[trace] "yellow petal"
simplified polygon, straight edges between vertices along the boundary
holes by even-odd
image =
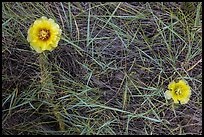
[[[175,81],[172,81],[168,86],[169,91],[170,90],[174,90],[176,85]]]
[[[175,103],[179,103],[178,98],[174,97],[174,99],[172,96],[172,98],[174,102]]]
[[[179,80],[179,82],[177,83],[181,84],[186,85],[186,82],[183,80]]]
[[[172,97],[172,95],[170,91],[168,90],[167,90],[164,95],[165,95],[166,100],[167,99],[171,99]]]
[[[36,45],[36,43],[31,43],[33,42],[30,43],[32,50],[33,48],[36,52],[40,53],[43,52],[43,51],[39,45]]]
[[[53,19],[48,19],[48,18],[44,16],[38,19],[32,24],[28,30],[28,33],[27,40],[30,44],[32,49],[36,50],[36,52],[40,53],[46,50],[52,51],[54,48],[58,46],[58,43],[60,39],[61,35],[61,30],[58,24],[55,23]],[[49,30],[50,34],[48,38],[45,40],[44,40],[39,37],[39,32],[43,29]]]
[[[165,96],[167,99],[172,98],[174,102],[174,103],[178,103],[180,102],[181,104],[185,104],[189,101],[191,94],[190,86],[188,85],[186,81],[182,80],[180,80],[177,82],[172,81],[168,86],[168,89],[170,90],[166,91]]]
[[[181,104],[185,104],[188,103],[189,99],[190,98],[184,98],[178,101],[182,102],[181,103]]]
[[[47,20],[47,17],[43,16],[40,18],[43,19]]]
[[[58,42],[54,43],[50,46],[52,46],[54,48],[58,46]]]

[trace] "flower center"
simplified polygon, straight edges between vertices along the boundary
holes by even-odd
[[[44,41],[48,40],[50,36],[50,31],[45,29],[41,29],[43,30],[40,30],[38,36],[40,37],[38,38]]]
[[[181,95],[181,89],[179,88],[175,90],[175,94],[177,95]]]

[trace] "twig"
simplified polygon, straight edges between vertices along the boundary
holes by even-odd
[[[192,70],[197,64],[198,66],[198,63],[202,62],[202,58],[198,61],[191,67],[186,71],[188,71]]]

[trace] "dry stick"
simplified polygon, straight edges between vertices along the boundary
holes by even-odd
[[[191,67],[186,71],[188,71],[192,70],[194,67],[198,65],[198,63],[202,62],[202,58],[198,61]]]

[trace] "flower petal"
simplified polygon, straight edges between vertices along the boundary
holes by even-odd
[[[178,103],[180,102],[181,104],[185,104],[189,101],[191,94],[190,86],[188,85],[186,81],[182,80],[180,80],[177,82],[172,81],[168,86],[168,89],[170,90],[166,91],[165,96],[167,99],[172,98],[174,102],[174,103]]]
[[[174,90],[176,85],[175,81],[172,81],[168,86],[169,91],[170,90]]]
[[[189,99],[190,98],[184,98],[180,100],[181,104],[185,104],[188,103]]]
[[[32,50],[33,48],[36,52],[40,53],[43,52],[43,51],[39,45],[35,45],[37,44],[32,42],[30,43]]]
[[[172,98],[174,102],[175,103],[179,103],[179,102],[178,98],[174,97],[175,98]]]
[[[30,27],[28,30],[28,33],[27,40],[30,44],[32,49],[36,50],[36,52],[40,53],[46,50],[52,51],[54,48],[58,46],[58,43],[60,39],[61,35],[61,30],[58,24],[53,21],[55,20],[51,19],[48,19],[48,18],[44,16],[36,20],[35,21]],[[47,37],[44,36],[43,40],[40,33],[39,32],[43,29],[48,30],[50,32],[48,36],[47,34]],[[45,38],[47,39],[44,39]]]
[[[167,99],[171,99],[172,97],[172,95],[170,91],[168,90],[167,90],[164,95],[165,95],[166,100]]]

